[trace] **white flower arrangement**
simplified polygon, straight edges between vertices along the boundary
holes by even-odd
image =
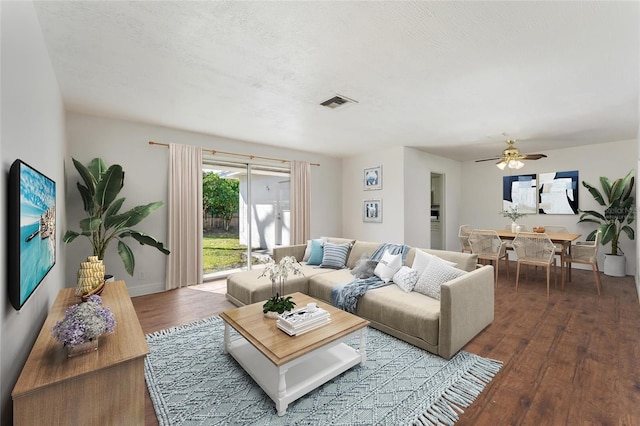
[[[300,264],[294,256],[285,256],[276,264],[273,260],[267,263],[262,274],[258,277],[263,277],[268,275],[269,278],[272,282],[280,280],[285,281],[290,273],[294,275],[302,275],[302,270]]]
[[[284,284],[289,275],[303,275],[302,271],[302,267],[295,257],[291,256],[285,256],[277,263],[273,261],[269,262],[265,267],[263,272],[259,276],[259,278],[268,276],[272,284],[272,296],[263,306],[263,313],[276,312],[280,314],[286,311],[292,310],[296,303],[291,300],[291,296],[284,297]]]

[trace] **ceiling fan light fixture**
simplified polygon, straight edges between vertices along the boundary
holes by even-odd
[[[504,170],[506,166],[510,169],[520,169],[524,167],[525,163],[517,159],[503,159],[503,160],[496,164],[496,165],[500,170]]]
[[[521,169],[523,166],[524,168],[524,163],[521,161],[516,159],[512,159],[508,161],[508,167],[511,169]]]

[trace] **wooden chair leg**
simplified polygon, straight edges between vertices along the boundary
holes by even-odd
[[[546,269],[547,287],[547,299],[549,299],[550,283],[550,265],[547,265]]]
[[[562,283],[562,289],[564,292],[565,288],[565,280],[569,275],[569,282],[570,280],[570,275],[571,265],[572,265],[570,261],[566,261],[565,263],[565,267],[563,271],[561,279]]]
[[[509,261],[508,254],[505,258],[505,266],[507,274],[507,278],[508,280],[510,279],[509,274]]]
[[[600,297],[601,293],[600,290],[601,284],[600,279],[598,266],[596,262],[594,262],[593,264],[592,262],[592,267],[594,274],[595,281],[597,292],[597,293]]]
[[[520,262],[517,262],[516,275],[516,286],[515,288],[517,293],[519,280],[520,272],[520,266],[521,266]]]

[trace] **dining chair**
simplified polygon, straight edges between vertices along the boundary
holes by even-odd
[[[571,278],[570,272],[572,263],[588,264],[591,265],[593,272],[598,295],[600,295],[600,290],[601,284],[597,260],[597,254],[601,239],[602,232],[598,230],[594,241],[577,242],[570,246],[569,253],[565,258],[566,268],[569,272],[569,282]]]
[[[549,293],[551,266],[553,266],[554,286],[557,284],[556,271],[557,262],[555,256],[555,246],[546,233],[538,233],[522,232],[517,234],[513,241],[513,246],[517,256],[516,275],[516,293],[518,288],[521,265],[541,266],[546,268],[547,294],[547,298],[549,298]]]
[[[513,250],[512,241],[513,240],[506,240],[505,243],[506,250]],[[528,229],[526,225],[523,225],[519,224],[520,228],[520,232],[528,232]],[[510,231],[511,231],[511,224],[507,224],[504,229]]]
[[[461,247],[461,252],[467,252],[472,253],[472,250],[469,241],[469,235],[471,234],[472,230],[471,226],[469,225],[461,225],[459,229],[459,236]]]
[[[506,244],[500,238],[495,230],[473,230],[469,236],[469,241],[471,248],[473,254],[477,254],[479,260],[484,260],[489,261],[494,265],[495,271],[495,278],[494,280],[496,287],[499,273],[499,264],[501,259],[505,260],[505,264],[507,275],[507,279],[509,279],[509,259],[508,254],[506,251]]]
[[[567,256],[569,252],[569,245],[565,246],[561,242],[560,244],[554,243],[555,247],[555,254],[561,258],[561,260]],[[544,226],[545,233],[570,233],[567,227],[563,226],[549,225]],[[570,271],[569,276],[570,278]]]

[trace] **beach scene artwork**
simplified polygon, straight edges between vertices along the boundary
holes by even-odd
[[[25,164],[21,162],[20,167],[20,304],[22,305],[33,292],[55,263],[56,256],[55,223],[56,225],[55,211],[56,191],[55,182]]]

